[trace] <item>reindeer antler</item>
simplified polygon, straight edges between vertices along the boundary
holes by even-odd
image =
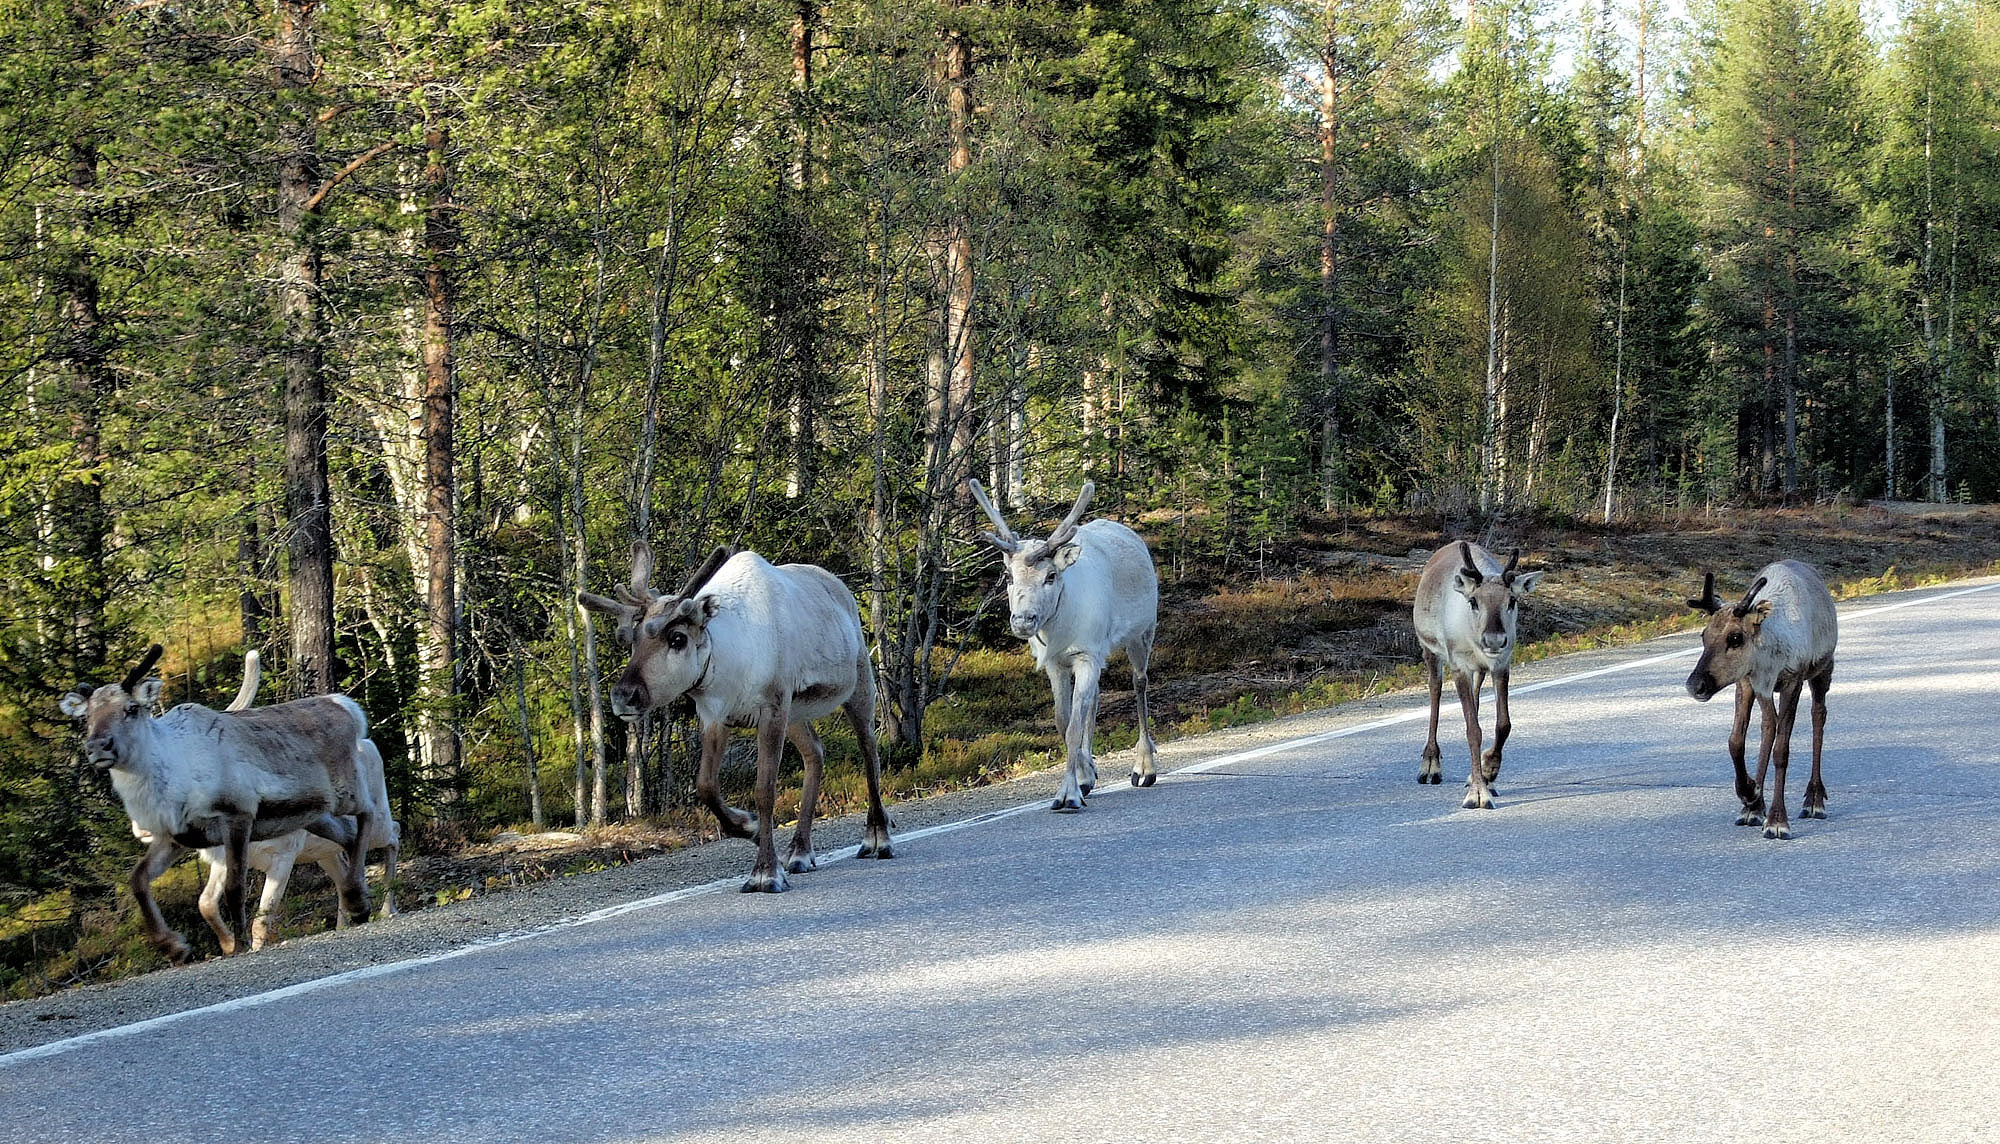
[[[636,539],[632,545],[631,552],[633,564],[629,588],[619,593],[621,598],[631,597],[626,601],[638,606],[658,598],[659,594],[651,585],[655,562],[653,550],[644,539]]]
[[[1739,603],[1734,608],[1735,615],[1739,618],[1748,614],[1755,597],[1767,584],[1767,578],[1760,576],[1748,589]]]
[[[132,692],[140,685],[163,654],[163,644],[153,643],[137,664],[125,677],[121,686],[126,692]]]
[[[1503,571],[1503,582],[1511,585],[1515,577],[1521,554],[1521,550],[1517,547],[1512,550],[1511,556]]]
[[[1468,542],[1461,540],[1459,544],[1463,567],[1462,572],[1476,586],[1483,583],[1484,576],[1476,564]]]
[[[1723,605],[1715,593],[1713,571],[1705,572],[1702,594],[1699,598],[1688,599],[1686,603],[1692,609],[1711,614],[1719,610]]]
[[[970,478],[967,483],[972,496],[996,527],[996,532],[982,533],[996,548],[1009,553],[1018,552],[1021,543],[988,497],[981,483],[975,478]]]
[[[678,599],[686,599],[698,592],[713,575],[730,559],[733,554],[728,546],[718,545],[711,552],[702,565],[698,567],[686,582],[678,594]]]
[[[1046,541],[1042,542],[1029,558],[1030,564],[1046,558],[1065,545],[1074,537],[1081,519],[1094,495],[1095,487],[1094,482],[1086,481],[1082,487],[1075,503],[1062,522]]]

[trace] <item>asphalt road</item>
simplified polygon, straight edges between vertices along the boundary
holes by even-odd
[[[220,1005],[38,1044],[0,1056],[0,1139],[31,1141],[955,1141],[1993,1141],[2000,1019],[2000,581],[1977,581],[1844,607],[1828,730],[1829,820],[1794,819],[1790,843],[1736,825],[1724,746],[1730,705],[1686,698],[1692,636],[1521,669],[1498,811],[1459,810],[1465,757],[1446,735],[1446,786],[1416,784],[1422,729],[1414,697],[1267,726],[1254,735],[1174,744],[1171,772],[1149,791],[1108,785],[1081,815],[1049,815],[1043,790],[1017,812],[903,830],[895,862],[832,861],[781,896],[741,895],[707,882],[565,922],[293,983],[281,994],[232,991]],[[709,847],[747,869],[747,843]],[[1795,816],[1805,762],[1788,783]]]

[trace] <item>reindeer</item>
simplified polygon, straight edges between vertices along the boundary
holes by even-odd
[[[893,858],[888,818],[881,799],[880,763],[873,724],[876,695],[872,668],[854,596],[838,578],[820,567],[802,564],[772,565],[754,552],[736,553],[719,546],[672,597],[651,588],[655,554],[643,539],[633,544],[630,585],[617,588],[617,599],[580,592],[581,606],[616,619],[619,639],[633,648],[632,660],[610,694],[613,711],[628,721],[689,695],[701,724],[702,749],[696,790],[727,836],[756,838],[757,856],[743,891],[778,893],[790,888],[786,875],[816,869],[811,836],[825,753],[811,722],[838,709],[846,712],[864,756],[869,806],[859,856],[880,859]],[[754,726],[759,744],[755,815],[727,806],[720,794],[719,773],[731,726]],[[783,867],[777,863],[773,839],[778,768],[787,736],[805,761],[805,774],[798,823]]]
[[[247,868],[262,872],[266,878],[256,913],[251,922],[249,948],[254,953],[267,944],[271,916],[280,913],[293,868],[301,860],[319,865],[337,888],[346,878],[346,848],[301,828],[278,838],[252,842],[246,853]],[[370,739],[358,743],[356,766],[364,791],[363,797],[375,810],[363,844],[364,852],[384,848],[384,887],[381,916],[396,916],[395,883],[401,831],[391,811],[382,756]],[[226,949],[235,939],[221,917],[220,903],[227,888],[228,866],[225,847],[207,847],[197,852],[210,871],[199,901],[199,912]],[[246,652],[243,683],[225,713],[245,710],[253,704],[261,676],[259,654],[255,649]],[[344,897],[337,895],[336,928],[346,928],[351,922]],[[141,842],[150,843],[153,837],[135,825],[132,829]]]
[[[1686,603],[1709,617],[1702,636],[1702,655],[1685,683],[1690,696],[1704,703],[1729,684],[1737,687],[1734,718],[1728,745],[1741,807],[1737,825],[1764,826],[1764,839],[1790,839],[1783,789],[1801,689],[1810,685],[1812,697],[1813,764],[1800,817],[1824,819],[1827,794],[1820,775],[1827,694],[1833,670],[1837,636],[1837,614],[1830,594],[1813,567],[1790,559],[1764,567],[1739,602],[1728,606],[1716,596],[1713,572],[1705,573],[1702,595]],[[1752,699],[1762,710],[1762,731],[1755,782],[1748,773],[1744,756]],[[1776,771],[1767,811],[1763,788],[1766,770],[1775,758]]]
[[[1098,779],[1091,746],[1102,672],[1112,652],[1121,649],[1132,664],[1140,730],[1137,758],[1129,779],[1134,786],[1147,787],[1156,783],[1155,750],[1148,719],[1148,665],[1157,627],[1157,577],[1148,548],[1134,530],[1105,518],[1078,525],[1094,494],[1094,483],[1085,482],[1071,511],[1046,541],[1023,538],[1013,533],[976,479],[967,482],[973,497],[995,526],[995,532],[981,534],[1001,552],[1007,576],[1012,631],[1026,640],[1037,666],[1046,671],[1053,690],[1057,730],[1065,738],[1067,763],[1063,785],[1051,809],[1058,812],[1079,812]]]
[[[249,844],[304,829],[341,845],[349,865],[339,887],[350,915],[368,917],[362,849],[375,817],[355,764],[367,733],[367,718],[349,697],[318,696],[264,708],[224,712],[186,703],[155,719],[151,711],[163,685],[148,674],[164,650],[155,643],[120,683],[72,690],[59,703],[64,713],[84,720],[86,758],[108,773],[134,827],[153,838],[129,879],[152,943],[177,964],[187,959],[190,947],[164,923],[150,885],[187,848],[223,847],[226,870],[221,896],[226,925],[218,932],[225,955],[238,950],[235,934],[247,931],[244,877]]]
[[[1504,569],[1490,551],[1464,541],[1439,548],[1424,565],[1414,599],[1413,622],[1427,673],[1430,700],[1429,727],[1418,783],[1442,784],[1441,755],[1437,737],[1444,674],[1450,672],[1459,696],[1471,758],[1464,809],[1493,809],[1492,786],[1500,771],[1504,746],[1511,730],[1508,690],[1520,598],[1536,589],[1542,572],[1517,573],[1520,552],[1516,548]],[[1496,719],[1492,747],[1481,757],[1482,732],[1478,722],[1479,691],[1490,672],[1494,685]]]

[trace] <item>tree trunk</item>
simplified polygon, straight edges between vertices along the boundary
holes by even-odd
[[[786,177],[784,218],[787,229],[788,268],[795,278],[783,304],[782,346],[793,376],[793,451],[790,489],[799,497],[810,497],[815,483],[816,416],[821,398],[819,350],[821,328],[818,244],[811,211],[813,140],[812,68],[819,14],[817,0],[796,0],[791,36],[792,66],[792,154]]]
[[[1319,333],[1322,431],[1321,484],[1322,510],[1332,512],[1341,493],[1342,477],[1339,364],[1340,219],[1338,145],[1341,120],[1337,0],[1325,0],[1321,52],[1320,161],[1321,224]]]
[[[278,160],[277,221],[283,247],[279,287],[279,306],[284,328],[285,428],[283,472],[292,634],[291,694],[297,696],[333,691],[336,677],[330,486],[326,449],[328,414],[322,361],[321,256],[316,209],[318,157],[317,120],[311,95],[316,69],[313,44],[318,0],[280,0],[278,31],[270,50],[283,125]]]
[[[538,831],[545,829],[545,816],[537,763],[537,755],[527,694],[525,676],[526,657],[518,635],[509,630],[510,657],[513,662],[515,677],[515,693],[525,770],[525,778],[529,796],[531,825]]]
[[[1894,392],[1895,388],[1894,357],[1892,351],[1888,357],[1885,374],[1885,450],[1886,472],[1886,497],[1892,500],[1897,497],[1897,461],[1895,435],[1895,411]]]
[[[1627,266],[1626,259],[1621,251],[1619,270],[1619,285],[1614,337],[1614,406],[1610,424],[1603,512],[1603,522],[1609,524],[1613,515],[1615,482],[1617,473],[1619,437],[1624,383],[1624,336]]]
[[[944,298],[940,344],[944,356],[943,403],[952,444],[949,459],[969,473],[977,439],[977,421],[973,415],[974,381],[973,309],[974,286],[970,225],[962,210],[954,208],[948,213],[942,243],[944,256],[942,291]],[[946,86],[950,146],[947,162],[949,181],[955,184],[970,166],[973,109],[970,85],[974,72],[972,45],[963,28],[955,25],[945,30],[944,79]],[[953,496],[962,479],[948,481],[946,495]],[[949,9],[962,9],[965,0],[947,0]]]
[[[1492,109],[1492,197],[1490,222],[1489,283],[1487,318],[1487,356],[1481,429],[1481,472],[1480,505],[1482,512],[1490,512],[1496,507],[1499,497],[1500,468],[1503,462],[1496,444],[1499,431],[1501,391],[1499,339],[1498,262],[1500,243],[1501,196],[1501,81],[1505,60],[1504,31],[1496,64]]]
[[[100,311],[100,282],[93,247],[99,158],[94,140],[77,136],[69,143],[69,184],[78,214],[79,241],[60,270],[58,288],[62,294],[65,343],[61,350],[68,376],[69,434],[79,478],[68,482],[52,496],[51,531],[59,538],[58,549],[80,568],[71,592],[68,650],[80,672],[93,673],[108,664],[107,611],[111,588],[108,556],[110,524],[103,493],[107,459],[102,440],[103,414],[115,388],[108,368],[110,333]],[[87,16],[76,11],[80,37],[86,45],[93,44]]]
[[[426,199],[423,352],[424,380],[423,418],[426,561],[425,624],[421,730],[428,742],[426,757],[432,772],[425,777],[441,806],[458,803],[461,790],[460,744],[454,708],[457,691],[457,628],[455,520],[455,382],[452,329],[458,234],[449,163],[450,129],[434,124],[427,129]]]

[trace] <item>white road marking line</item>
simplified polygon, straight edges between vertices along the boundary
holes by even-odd
[[[442,952],[364,967],[275,989],[58,1040],[0,1055],[0,1070],[173,1025],[192,1018],[251,1009],[341,986],[418,968],[687,899],[738,889],[743,879],[730,877],[610,906],[539,927],[497,935]],[[1165,775],[1198,775],[1250,760],[1421,719],[1428,715],[1427,706],[1354,725],[1225,755],[1168,771]],[[1014,817],[1046,806],[1048,799],[1038,800],[896,835],[894,841],[907,842],[951,833]],[[1520,694],[1639,668],[1694,654],[1697,648],[1687,648],[1528,685],[1512,691]],[[2000,579],[1990,583],[1844,613],[1842,619],[1855,619],[2000,588]],[[820,857],[823,865],[856,858],[859,846],[850,846]],[[1126,788],[1117,785],[1098,788],[1097,794],[1110,794]]]

